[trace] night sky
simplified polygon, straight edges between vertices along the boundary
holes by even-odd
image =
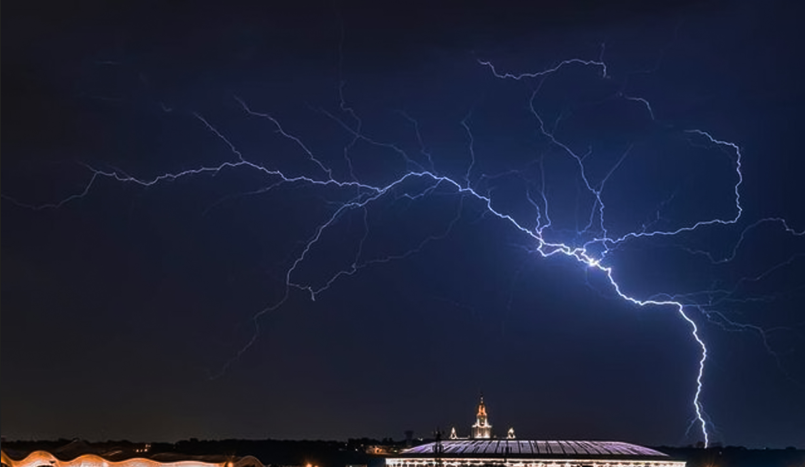
[[[159,440],[190,438],[321,438],[429,436],[437,426],[467,434],[481,392],[497,435],[514,426],[519,438],[613,439],[652,445],[684,445],[704,440],[693,402],[702,350],[675,306],[637,306],[619,297],[602,268],[609,268],[622,293],[635,299],[680,302],[708,349],[700,401],[710,442],[757,447],[805,446],[805,197],[802,186],[805,35],[799,2],[371,2],[47,2],[14,0],[2,3],[2,435],[8,439],[65,438]]]

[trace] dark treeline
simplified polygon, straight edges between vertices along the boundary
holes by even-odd
[[[667,447],[663,446],[655,449],[687,462],[687,467],[788,467],[805,465],[805,450],[790,447],[785,449],[749,449],[742,447],[729,446],[725,447],[714,447],[705,449],[689,447],[685,448]]]

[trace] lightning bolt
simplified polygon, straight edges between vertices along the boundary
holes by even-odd
[[[497,174],[478,173],[479,169],[472,109],[460,123],[467,138],[468,160],[465,171],[455,178],[437,171],[434,154],[427,148],[417,120],[404,110],[396,113],[413,129],[419,153],[411,156],[397,144],[380,140],[365,133],[363,121],[346,100],[339,62],[339,111],[346,119],[321,107],[314,110],[337,125],[351,137],[342,150],[348,176],[342,177],[297,136],[270,113],[254,109],[239,97],[233,98],[248,116],[264,120],[275,133],[293,143],[313,169],[296,173],[253,162],[208,119],[198,112],[191,115],[229,150],[233,157],[216,165],[202,166],[147,178],[132,176],[119,169],[105,169],[84,164],[90,175],[82,189],[56,202],[41,204],[26,203],[5,195],[5,199],[25,208],[37,210],[56,209],[90,195],[98,180],[103,179],[146,187],[187,177],[195,177],[237,170],[255,171],[266,178],[266,185],[259,190],[231,195],[214,204],[210,209],[234,197],[257,195],[286,185],[334,189],[336,200],[327,202],[334,208],[327,218],[316,226],[284,273],[284,294],[252,316],[254,331],[250,339],[223,366],[218,376],[253,345],[260,333],[259,318],[285,304],[293,289],[304,291],[312,301],[340,280],[371,266],[405,258],[420,252],[430,243],[446,238],[453,231],[470,201],[483,208],[481,216],[497,218],[529,240],[528,250],[544,258],[559,256],[578,262],[586,269],[605,278],[609,288],[622,300],[638,307],[654,307],[673,310],[684,321],[699,352],[692,403],[693,423],[699,427],[705,446],[710,444],[710,433],[702,399],[708,350],[692,312],[699,312],[709,322],[716,322],[733,330],[749,330],[760,334],[767,349],[772,351],[766,338],[766,331],[755,325],[737,322],[710,308],[727,302],[738,289],[713,289],[698,294],[660,295],[644,298],[625,292],[614,265],[608,262],[609,255],[630,242],[657,237],[672,238],[699,230],[737,225],[742,219],[741,188],[743,181],[741,150],[737,144],[719,139],[704,130],[691,129],[684,132],[691,144],[721,151],[730,158],[734,172],[733,196],[734,211],[731,215],[700,220],[671,229],[654,229],[651,222],[640,229],[612,236],[606,220],[605,187],[612,177],[636,149],[631,144],[597,182],[591,175],[586,163],[595,152],[590,147],[584,154],[575,151],[557,135],[563,114],[549,127],[541,113],[537,102],[544,83],[562,70],[593,69],[600,80],[611,79],[603,56],[604,46],[596,60],[568,59],[539,71],[519,74],[501,71],[490,61],[478,60],[478,65],[498,80],[519,82],[532,86],[527,108],[534,120],[536,130],[554,150],[568,158],[575,166],[583,186],[593,199],[586,226],[573,233],[574,241],[556,239],[566,232],[553,228],[543,155],[528,165],[527,169],[539,174],[532,180],[523,175],[525,169],[518,168]],[[367,256],[364,249],[370,230],[369,211],[384,202],[411,203],[436,196],[457,198],[451,215],[440,230],[407,249],[380,257]],[[299,280],[299,270],[333,227],[351,213],[359,213],[362,223],[362,234],[349,264],[319,284]],[[406,170],[386,184],[368,183],[357,176],[352,153],[359,142],[399,157]],[[524,196],[535,214],[527,221],[517,219],[494,202],[492,180],[508,176],[518,176],[531,183]],[[730,253],[721,259],[704,250],[685,248],[688,253],[705,256],[716,265],[731,262],[751,231],[765,224],[780,225],[788,235],[803,236],[805,232],[795,231],[784,218],[772,217],[758,220],[746,226]],[[622,87],[611,98],[639,104],[652,122],[656,112],[645,98],[628,95]],[[706,300],[699,298],[706,294],[711,297]],[[769,271],[755,278],[761,280]]]

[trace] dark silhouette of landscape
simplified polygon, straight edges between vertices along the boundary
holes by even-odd
[[[249,455],[256,457],[267,467],[289,467],[293,466],[338,467],[352,466],[383,467],[385,455],[397,453],[408,446],[408,442],[404,440],[360,438],[343,441],[308,440],[249,440],[237,439],[215,440],[201,440],[193,438],[174,443],[162,442],[147,443],[122,440],[97,442],[62,439],[54,440],[2,441],[2,449],[12,459],[20,459],[37,450],[48,451],[61,460],[70,460],[84,454],[95,454],[112,461],[141,457],[166,462],[184,459],[194,459],[212,461],[237,458]],[[675,447],[661,446],[655,448],[687,463],[687,467],[788,467],[805,465],[805,450],[792,447],[781,449],[751,449],[738,446],[694,447]],[[417,439],[416,444],[432,441],[425,439]]]

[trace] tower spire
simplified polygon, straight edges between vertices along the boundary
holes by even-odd
[[[478,408],[477,407],[476,423],[472,425],[472,438],[477,439],[487,439],[491,438],[491,426],[488,422],[488,419],[486,409],[483,398],[483,394],[481,392]]]

